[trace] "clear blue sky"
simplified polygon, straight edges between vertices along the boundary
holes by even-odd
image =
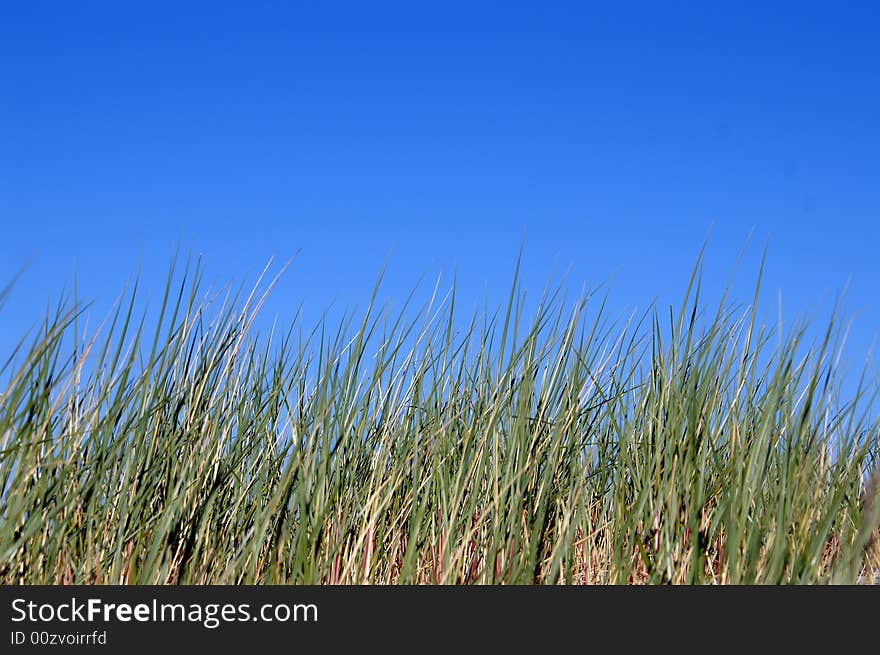
[[[765,296],[773,319],[780,290],[786,317],[825,307],[850,278],[847,311],[858,314],[849,351],[857,364],[880,330],[878,245],[880,234],[880,18],[876,3],[517,3],[441,3],[221,2],[77,3],[3,2],[0,26],[0,283],[28,265],[0,319],[0,342],[6,347],[78,271],[81,292],[106,307],[142,260],[144,292],[154,298],[176,244],[205,256],[209,281],[239,280],[258,271],[271,255],[284,259],[301,252],[269,303],[268,314],[288,318],[302,301],[311,315],[330,302],[363,305],[378,269],[388,259],[387,298],[402,297],[421,273],[456,272],[464,299],[503,303],[519,244],[525,240],[524,283],[537,294],[552,269],[568,273],[572,289],[613,277],[612,297],[619,308],[677,301],[710,225],[706,288],[715,298],[751,230],[754,238],[734,295],[747,303],[763,245],[769,246]]]

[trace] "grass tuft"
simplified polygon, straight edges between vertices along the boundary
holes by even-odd
[[[158,317],[148,322],[130,291],[98,329],[82,330],[85,307],[63,301],[46,314],[39,330],[0,362],[0,582],[8,584],[347,583],[848,583],[877,581],[880,570],[880,427],[872,407],[879,387],[866,371],[852,397],[844,397],[837,357],[844,335],[836,313],[816,343],[808,343],[806,324],[783,336],[758,324],[756,305],[740,309],[722,302],[708,318],[703,309],[698,265],[678,313],[653,310],[624,324],[610,320],[597,292],[565,303],[561,289],[549,289],[529,316],[521,288],[515,281],[507,305],[494,314],[476,314],[461,322],[453,288],[444,296],[439,287],[425,305],[392,314],[376,306],[376,293],[361,319],[306,328],[299,322],[261,339],[253,323],[273,282],[261,282],[248,293],[205,294],[200,265],[178,273],[172,265]]]

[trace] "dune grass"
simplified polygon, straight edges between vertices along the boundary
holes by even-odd
[[[453,290],[437,289],[426,304],[389,313],[371,303],[360,319],[304,327],[301,321],[270,335],[257,335],[252,324],[272,283],[260,282],[250,294],[211,295],[204,290],[200,265],[171,270],[158,317],[148,320],[133,290],[98,329],[85,329],[86,307],[62,300],[19,348],[0,359],[0,583],[565,583],[872,583],[880,570],[880,428],[872,406],[879,387],[867,370],[852,397],[843,397],[837,357],[844,337],[836,315],[813,343],[805,323],[783,333],[757,324],[757,292],[748,306],[701,306],[699,264],[678,311],[654,308],[625,322],[609,319],[601,293],[587,293],[573,303],[551,287],[530,312],[517,282],[501,310],[462,317]]]

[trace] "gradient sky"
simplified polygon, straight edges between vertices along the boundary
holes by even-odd
[[[845,310],[857,316],[848,350],[857,366],[880,331],[878,244],[880,233],[880,17],[876,3],[525,3],[412,3],[251,2],[49,3],[29,1],[1,5],[0,31],[0,286],[26,267],[0,317],[0,346],[8,347],[77,273],[81,293],[106,308],[141,261],[144,294],[155,298],[175,247],[205,255],[207,279],[218,282],[252,277],[272,255],[283,260],[300,253],[268,304],[268,315],[289,318],[301,302],[312,317],[330,302],[362,306],[384,261],[389,267],[383,294],[400,299],[422,274],[456,273],[463,300],[504,303],[519,244],[524,243],[523,282],[538,294],[551,271],[567,273],[571,289],[611,279],[615,308],[678,302],[699,248],[709,233],[705,289],[715,300],[750,232],[753,238],[734,288],[734,299],[749,302],[763,246],[769,247],[764,296],[772,321],[780,293],[786,318],[827,307],[850,280]]]

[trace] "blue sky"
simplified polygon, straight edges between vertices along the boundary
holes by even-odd
[[[711,229],[706,266],[706,293],[716,299],[750,232],[753,240],[734,287],[734,298],[748,303],[762,249],[769,246],[764,298],[773,321],[780,292],[786,318],[827,307],[849,280],[846,310],[857,316],[848,350],[856,366],[880,331],[876,255],[880,226],[880,17],[873,3],[570,3],[162,3],[3,3],[0,29],[0,283],[27,267],[1,317],[0,346],[6,348],[77,273],[81,293],[106,308],[141,261],[144,295],[156,297],[175,246],[204,255],[209,282],[251,278],[272,255],[283,260],[300,253],[269,302],[266,315],[289,319],[301,302],[312,317],[329,303],[362,306],[383,263],[389,262],[384,297],[401,299],[421,274],[457,273],[462,300],[503,303],[519,247],[524,242],[523,282],[532,294],[540,291],[552,270],[567,273],[571,289],[612,279],[612,299],[617,309],[678,302],[699,248]]]

